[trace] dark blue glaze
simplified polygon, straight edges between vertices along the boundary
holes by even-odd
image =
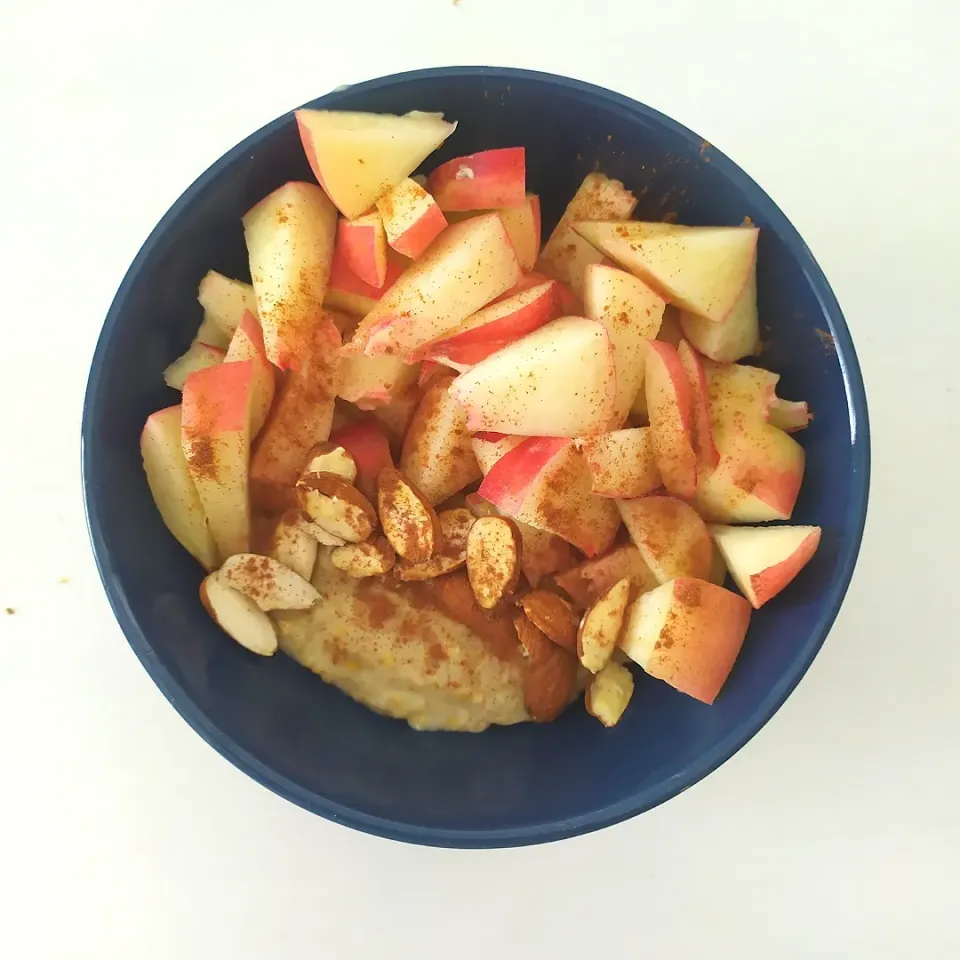
[[[291,114],[254,133],[205,172],[163,218],[135,259],[110,308],[92,363],[83,419],[83,481],[91,539],[106,591],[131,646],[174,707],[218,751],[268,788],[318,814],[368,832],[405,841],[459,847],[505,846],[554,840],[596,829],[642,812],[691,786],[742,747],[777,710],[810,665],[833,622],[852,574],[864,525],[869,482],[869,440],[865,396],[854,348],[837,302],[812,255],[790,223],[760,188],[730,160],[669,118],[624,97],[577,81],[526,71],[470,67],[422,71],[371,81],[322,97],[312,105],[373,111],[439,110],[462,124],[429,165],[487,147],[525,145],[529,187],[542,197],[547,232],[584,175],[597,167],[642,195],[637,216],[654,219],[669,213],[695,224],[738,224],[747,215],[760,226],[759,285],[761,319],[773,344],[764,361],[782,374],[781,396],[810,401],[816,420],[799,438],[807,450],[807,474],[794,521],[824,527],[823,545],[812,563],[776,601],[756,613],[742,654],[716,705],[708,708],[642,675],[631,707],[618,727],[606,731],[578,706],[552,725],[498,729],[479,735],[421,733],[367,711],[282,655],[265,661],[242,650],[210,623],[197,598],[200,569],[165,530],[144,481],[138,449],[140,427],[149,413],[179,399],[160,379],[165,365],[187,347],[200,319],[196,284],[208,268],[248,278],[240,215],[285,180],[311,177]]]

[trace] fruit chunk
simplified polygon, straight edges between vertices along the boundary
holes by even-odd
[[[346,253],[339,243],[334,249],[326,292],[324,298],[324,307],[330,310],[340,310],[354,317],[363,317],[372,310],[377,303],[409,266],[410,261],[388,249],[386,256],[385,279],[379,288],[364,281],[349,266]]]
[[[496,211],[508,232],[522,270],[527,271],[532,270],[539,254],[541,229],[541,217],[539,197],[534,194],[528,194],[520,206],[500,209]]]
[[[757,352],[759,343],[759,327],[757,309],[756,268],[754,264],[739,297],[727,316],[719,323],[682,310],[679,315],[679,323],[685,337],[706,357],[719,362],[734,362]]]
[[[393,464],[388,440],[381,426],[375,420],[359,421],[343,426],[331,434],[330,441],[342,447],[348,452],[356,467],[355,484],[368,500],[375,501],[377,494],[377,483],[381,470]]]
[[[296,369],[309,349],[310,340],[322,317],[321,309],[326,291],[336,234],[336,211],[323,192],[314,184],[291,182],[274,191],[244,215],[243,224],[257,306],[267,357],[282,370]]]
[[[751,227],[698,227],[636,222],[580,222],[573,224],[578,233],[606,255],[665,295],[680,307],[715,322],[723,321],[727,317],[743,291],[755,262],[758,230]]]
[[[342,111],[300,110],[295,114],[304,150],[314,174],[325,191],[344,216],[354,218],[366,212],[380,196],[410,175],[456,128],[456,123],[446,123],[441,115],[417,112],[403,116]]]
[[[243,553],[229,557],[222,565],[217,575],[220,580],[249,597],[264,611],[279,610],[297,610],[310,609],[320,598],[318,592],[306,579],[273,558],[250,553]]]
[[[477,603],[484,609],[491,610],[498,606],[504,596],[513,592],[516,588],[521,569],[522,539],[516,523],[508,518],[496,516],[478,518],[473,525],[467,538],[466,551],[467,575]]]
[[[621,650],[650,675],[665,681],[676,689],[708,704],[713,702],[728,677],[741,647],[749,623],[751,606],[744,598],[708,582],[689,578],[681,578],[669,582],[637,598],[629,609],[620,642]]]
[[[386,537],[378,537],[363,543],[347,544],[334,548],[330,556],[332,565],[353,578],[363,578],[385,574],[393,568],[396,559],[394,551]]]
[[[337,224],[336,246],[342,256],[343,262],[363,283],[378,289],[382,288],[386,280],[387,268],[387,234],[384,223],[378,213],[370,213],[351,221],[342,219]]]
[[[454,508],[437,514],[441,533],[440,541],[434,554],[427,561],[413,562],[403,559],[397,563],[396,572],[400,581],[426,581],[452,572],[463,566],[467,559],[467,543],[470,530],[475,522],[475,518],[471,512],[464,508]]]
[[[454,378],[454,374],[444,373],[432,380],[428,386],[408,428],[400,460],[400,469],[423,493],[431,504],[441,503],[482,476],[472,449],[471,437],[466,428],[466,413],[449,390]]]
[[[421,351],[422,355],[461,370],[484,359],[500,349],[558,317],[558,307],[554,281],[548,281],[519,292],[509,297],[502,297],[471,316],[441,339],[425,346]]]
[[[260,324],[252,312],[246,311],[231,341],[225,357],[226,363],[248,360],[253,362],[253,394],[251,410],[251,437],[256,437],[263,425],[273,402],[276,382],[274,369],[267,358]]]
[[[594,604],[621,579],[626,579],[630,582],[631,598],[656,587],[658,581],[643,559],[637,547],[632,544],[624,544],[603,555],[591,559],[554,577],[556,584],[580,606],[586,608]]]
[[[577,634],[580,619],[571,604],[551,591],[539,589],[527,594],[520,599],[519,603],[529,621],[554,643],[573,653],[577,651]]]
[[[686,503],[671,497],[652,496],[629,500],[618,500],[617,504],[631,538],[648,566],[661,584],[681,576],[706,580],[712,567],[713,546],[705,524],[695,510]]]
[[[601,432],[609,423],[616,392],[615,360],[609,335],[601,324],[582,318],[569,317],[556,320],[511,344],[472,367],[455,381],[451,392],[467,410],[467,427],[472,431],[496,431],[510,434],[575,437]]]
[[[535,437],[524,441],[500,458],[486,476],[478,491],[480,495],[517,521],[557,535],[591,556],[601,553],[612,543],[620,523],[620,517],[613,501],[592,494],[590,475],[582,456],[572,442],[563,438]]]
[[[428,177],[427,188],[443,211],[468,211],[521,206],[525,201],[525,151],[523,147],[488,150],[451,160],[437,167]]]
[[[290,506],[289,494],[313,446],[329,438],[339,378],[340,356],[340,336],[332,321],[327,316],[313,332],[298,369],[289,371],[275,397],[271,411],[258,438],[250,464],[251,487],[255,501],[269,508]]]
[[[818,548],[821,536],[821,527],[806,526],[737,527],[714,525],[708,529],[732,577],[753,607],[758,608],[781,592],[810,560]]]
[[[377,199],[377,208],[385,229],[387,241],[391,247],[399,253],[414,260],[418,259],[431,243],[447,226],[447,221],[431,195],[416,182],[407,178]]]
[[[525,707],[535,722],[548,722],[554,720],[570,702],[575,694],[577,683],[577,661],[572,654],[550,641],[522,614],[513,619],[521,647],[527,659],[523,685]]]
[[[303,526],[299,511],[292,510],[282,516],[277,522],[270,536],[266,549],[268,555],[293,571],[307,581],[311,579],[317,556],[318,543]]]
[[[719,461],[719,454],[714,441],[710,419],[707,377],[700,357],[686,340],[681,340],[677,347],[678,357],[686,375],[691,395],[692,419],[692,438],[699,469],[708,469],[716,466]]]
[[[523,442],[526,438],[519,436],[510,436],[505,434],[487,433],[473,435],[472,442],[472,447],[474,455],[483,474],[486,475],[500,458]],[[530,473],[531,481],[534,474]]]
[[[520,276],[520,268],[507,232],[497,214],[487,214],[450,226],[418,261],[414,263],[382,297],[359,325],[351,343],[353,349],[370,355],[393,354],[409,359],[424,345],[438,338],[515,284]]]
[[[768,410],[769,421],[771,425],[788,433],[798,431],[806,428],[812,418],[806,402],[798,401],[788,401],[775,397]]]
[[[141,453],[148,486],[165,525],[180,544],[209,571],[219,564],[218,552],[198,493],[190,473],[181,442],[181,405],[176,405],[157,411],[148,417],[140,437]]]
[[[617,375],[617,393],[610,425],[617,427],[623,423],[644,380],[647,340],[656,336],[662,320],[665,304],[662,298],[639,279],[617,268],[595,263],[587,266],[584,275],[583,297],[586,316],[603,324],[607,329],[614,347]]]
[[[215,574],[210,574],[200,585],[200,599],[214,621],[234,640],[249,651],[262,656],[269,656],[275,653],[278,645],[275,629],[269,617],[252,599],[224,582]]]
[[[248,484],[248,473],[254,376],[253,361],[220,364],[192,373],[185,382],[183,392],[181,435],[184,455],[221,558],[249,551],[250,507]]]
[[[197,339],[191,345],[187,351],[165,369],[163,376],[167,385],[174,389],[182,391],[184,382],[190,373],[215,365],[223,361],[225,354],[224,350],[204,343]]]
[[[606,666],[616,647],[622,626],[631,591],[631,581],[627,578],[623,578],[610,587],[585,613],[579,627],[576,643],[576,651],[581,664],[592,673],[597,674]]]
[[[651,427],[640,427],[614,431],[581,441],[579,445],[590,473],[593,492],[601,496],[619,498],[641,497],[652,492],[661,486],[661,479],[654,453]]]
[[[605,727],[613,727],[618,723],[630,701],[634,690],[633,676],[625,666],[612,661],[607,663],[593,679],[587,688],[585,695],[585,705],[588,712],[601,721]]]
[[[211,269],[201,280],[198,290],[198,300],[204,310],[205,323],[209,322],[219,329],[224,341],[214,345],[226,347],[240,323],[244,313],[248,310],[255,314],[257,307],[253,285],[229,278]]]
[[[645,383],[644,387],[656,461],[665,486],[670,493],[685,498],[692,497],[697,487],[697,459],[693,444],[693,408],[690,387],[676,349],[670,345],[659,341],[650,341],[648,347]]]
[[[377,525],[377,514],[372,506],[357,489],[337,475],[330,473],[310,473],[304,475],[297,481],[296,490],[299,503],[311,521],[333,536],[349,543],[357,543],[368,539]]]
[[[378,481],[378,506],[381,524],[385,535],[398,555],[412,564],[425,562],[433,556],[442,540],[442,531],[437,515],[432,506],[420,490],[395,468],[387,467],[381,471]]]

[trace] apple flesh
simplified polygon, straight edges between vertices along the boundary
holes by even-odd
[[[624,653],[650,675],[666,682],[679,691],[708,704],[713,703],[730,673],[743,642],[750,619],[751,607],[745,599],[712,583],[692,578],[678,578],[640,595],[629,608],[619,643]]]
[[[382,288],[386,280],[387,266],[387,234],[384,223],[378,213],[370,213],[351,221],[343,219],[339,220],[337,227],[336,249],[340,251],[344,263],[362,282],[376,289]]]
[[[336,210],[322,190],[314,184],[290,182],[276,190],[250,210],[242,219],[257,303],[257,312],[262,328],[267,358],[282,370],[295,369],[309,350],[310,339],[322,319],[322,306],[327,286],[336,235]]]
[[[521,147],[488,150],[454,159],[436,168],[428,177],[427,188],[443,211],[466,211],[518,207],[525,203],[525,150]]]
[[[407,178],[377,200],[377,207],[385,229],[387,242],[398,253],[415,260],[419,258],[434,240],[447,226],[447,221],[431,195],[412,179]]]
[[[649,496],[628,500],[618,500],[617,504],[630,537],[660,584],[680,577],[707,579],[712,567],[713,547],[707,527],[694,509],[684,501],[664,496]]]
[[[343,215],[351,220],[367,212],[379,197],[412,174],[428,155],[456,130],[456,123],[444,122],[442,114],[415,112],[403,116],[342,111],[300,110],[295,114],[304,151],[317,180]]]
[[[466,408],[468,429],[472,431],[495,431],[519,435],[561,437],[585,436],[601,432],[609,425],[616,394],[616,369],[612,343],[603,325],[584,318],[569,317],[556,320],[517,340],[473,366],[459,377],[451,389],[454,396]]]
[[[192,373],[186,380],[183,390],[181,440],[189,474],[196,488],[222,561],[234,554],[248,552],[250,539],[250,507],[248,469],[251,434],[251,413],[254,391],[254,362],[247,360],[221,364]]]
[[[406,434],[400,460],[400,469],[419,489],[432,505],[441,503],[481,477],[482,473],[473,452],[470,435],[466,429],[466,412],[449,391],[455,375],[443,374],[433,379],[426,389]]]
[[[758,230],[751,227],[693,227],[658,223],[628,222],[594,222],[582,220],[574,224],[577,232],[600,251],[665,295],[680,307],[714,322],[723,322],[737,302],[755,264]]]
[[[257,305],[254,290],[251,284],[229,278],[211,269],[201,280],[198,290],[198,300],[204,310],[205,320],[219,328],[224,339],[223,343],[219,342],[213,345],[226,347],[247,310],[256,314]]]
[[[166,527],[183,547],[208,570],[214,570],[219,564],[218,550],[184,454],[181,437],[181,405],[175,405],[153,413],[148,418],[141,434],[140,445],[144,468],[149,488]]]
[[[632,543],[618,546],[601,556],[595,557],[554,577],[555,583],[580,606],[585,609],[591,606],[612,587],[623,579],[629,580],[631,585],[631,599],[658,586],[659,582],[644,560],[639,550]]]
[[[795,432],[806,428],[812,418],[807,403],[800,401],[788,401],[775,397],[769,406],[768,413],[769,422],[774,426],[788,433]]]
[[[656,462],[666,489],[677,497],[691,498],[697,489],[697,458],[693,445],[693,407],[690,387],[676,348],[662,341],[649,341],[644,388]]]
[[[797,575],[816,553],[821,537],[821,528],[814,526],[739,527],[712,525],[709,529],[718,550],[721,554],[733,579],[754,608],[759,608],[782,591]]]
[[[163,376],[167,385],[174,389],[182,390],[187,376],[191,373],[222,362],[225,356],[225,350],[203,343],[198,339],[193,341],[189,349],[165,369]]]
[[[757,309],[756,264],[751,267],[747,281],[737,300],[727,316],[720,323],[686,311],[679,312],[679,323],[684,335],[701,354],[717,362],[733,362],[757,353],[759,344],[759,326]]]
[[[601,323],[606,327],[614,347],[617,375],[617,391],[612,423],[616,427],[620,426],[627,416],[644,380],[647,340],[656,337],[662,321],[665,302],[641,280],[617,268],[598,264],[589,264],[584,275],[583,295],[586,316]]]
[[[714,442],[709,410],[709,390],[707,376],[701,358],[686,340],[681,340],[677,347],[678,356],[687,378],[690,389],[692,406],[692,437],[694,449],[697,455],[698,469],[710,469],[716,466],[719,461],[719,453]]]
[[[504,225],[514,247],[521,269],[525,271],[532,270],[539,255],[541,231],[541,217],[539,197],[534,194],[528,194],[520,206],[503,208],[496,211]]]
[[[592,491],[600,496],[626,499],[645,496],[662,486],[662,481],[654,453],[651,430],[648,426],[618,430],[581,441],[579,445],[591,476]]]
[[[324,307],[330,310],[341,310],[353,317],[363,317],[373,309],[381,298],[393,285],[409,265],[410,261],[389,249],[386,256],[385,278],[382,286],[378,288],[362,280],[350,267],[342,247],[335,245],[326,293],[324,299]]]
[[[520,436],[514,436],[492,433],[482,433],[473,435],[472,442],[472,451],[484,477],[499,459],[528,438]]]
[[[393,356],[370,356],[349,354],[341,357],[339,396],[345,400],[356,403],[363,409],[392,404],[416,382],[419,372],[418,367]]]
[[[260,324],[252,312],[246,311],[231,341],[225,357],[225,363],[249,360],[253,362],[253,393],[251,411],[251,438],[256,437],[263,425],[270,410],[274,398],[276,381],[274,369],[267,358]]]
[[[497,214],[487,214],[450,226],[418,261],[414,263],[383,296],[360,324],[350,345],[352,351],[375,355],[388,354],[408,359],[426,344],[437,339],[515,284],[522,274],[509,237]]]

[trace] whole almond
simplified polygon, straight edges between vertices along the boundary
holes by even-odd
[[[519,602],[527,617],[537,627],[553,642],[571,653],[576,653],[577,637],[580,619],[572,605],[557,595],[546,590],[536,590],[522,597]]]
[[[398,555],[412,564],[424,563],[434,555],[442,541],[442,532],[436,511],[418,488],[398,470],[392,466],[383,468],[378,477],[378,508],[383,531]]]
[[[302,508],[313,522],[334,536],[351,543],[363,542],[370,537],[377,525],[376,511],[357,489],[336,474],[322,472],[303,474],[296,484],[297,495]]]
[[[516,587],[521,570],[522,538],[519,529],[514,521],[505,517],[491,516],[477,519],[470,531],[466,546],[467,574],[478,604],[485,609],[491,610],[497,607],[505,595],[512,593]]]
[[[395,552],[387,539],[383,536],[364,542],[336,547],[331,553],[330,558],[333,566],[352,577],[361,578],[381,575],[393,568],[395,561]]]
[[[577,661],[571,654],[553,643],[524,616],[520,615],[513,619],[518,638],[527,660],[524,666],[523,690],[525,706],[532,719],[538,722],[549,722],[556,718],[572,700],[576,692],[577,682]]]

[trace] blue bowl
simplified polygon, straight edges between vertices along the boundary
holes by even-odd
[[[187,347],[201,319],[195,289],[209,267],[240,278],[249,277],[240,217],[254,203],[286,180],[311,178],[291,113],[275,120],[226,153],[189,188],[160,222],[134,260],[111,306],[91,366],[83,422],[83,481],[90,535],[104,585],[124,633],[151,677],[186,721],[224,757],[281,796],[332,820],[384,837],[450,847],[495,847],[557,840],[610,825],[662,803],[699,780],[741,748],[774,714],[810,666],[839,610],[858,554],[868,498],[869,442],[865,394],[852,342],[837,302],[807,246],[780,210],[742,170],[698,136],[648,107],[606,90],[569,79],[520,70],[467,67],[413,72],[363,83],[324,96],[310,106],[401,113],[411,109],[442,111],[462,124],[429,165],[488,147],[526,146],[528,183],[542,198],[545,231],[549,231],[584,175],[596,168],[623,181],[641,198],[637,217],[703,224],[739,224],[747,215],[760,227],[759,296],[762,323],[769,326],[764,363],[782,375],[780,395],[809,401],[816,419],[799,437],[807,452],[807,470],[794,521],[824,527],[817,556],[784,594],[755,614],[744,649],[720,698],[709,708],[643,675],[625,719],[610,731],[575,707],[554,724],[495,729],[480,735],[421,733],[368,711],[282,655],[266,660],[248,654],[213,626],[198,601],[199,568],[165,530],[143,477],[138,435],[147,414],[178,400],[160,377],[165,365]]]

